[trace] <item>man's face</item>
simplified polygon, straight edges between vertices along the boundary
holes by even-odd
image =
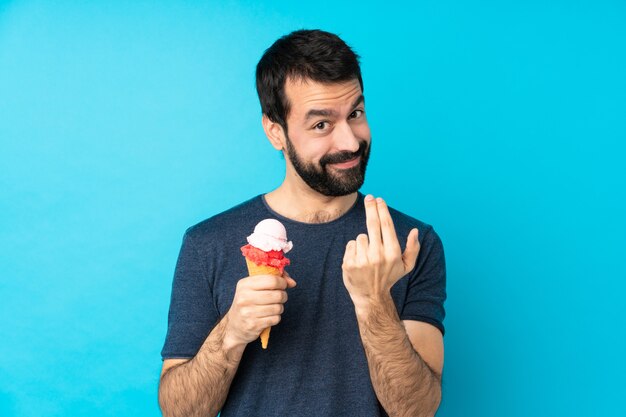
[[[358,80],[332,84],[323,84],[311,81],[297,81],[287,80],[285,88],[290,105],[290,111],[287,118],[286,147],[288,158],[295,171],[309,187],[326,196],[342,196],[356,192],[363,184],[371,143],[370,132],[365,113],[364,100]]]

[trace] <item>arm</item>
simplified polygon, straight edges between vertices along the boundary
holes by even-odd
[[[344,282],[354,304],[360,333],[367,359],[373,387],[381,404],[391,416],[433,416],[441,400],[441,375],[443,364],[443,344],[440,331],[429,324],[412,321],[401,322],[390,294],[391,287],[414,268],[420,248],[417,229],[413,229],[409,234],[404,255],[401,251],[390,214],[384,200],[367,196],[365,201],[368,235],[362,234],[347,244],[342,267]]]
[[[366,355],[373,388],[381,404],[390,416],[434,416],[441,399],[441,377],[443,357],[443,343],[437,343],[437,338],[442,339],[440,331],[430,324],[408,321],[403,325],[399,318],[391,296],[372,301],[367,305],[357,306],[357,317],[360,334]],[[419,343],[419,348],[413,347]]]
[[[216,416],[226,400],[229,389],[247,344],[257,339],[264,328],[274,326],[280,322],[280,316],[284,310],[283,304],[287,301],[286,289],[296,286],[296,282],[285,273],[284,277],[268,275],[259,275],[243,278],[238,282],[232,305],[228,312],[210,333],[193,359],[186,361],[175,361],[171,360],[164,364],[159,386],[159,403],[164,417],[191,416]]]
[[[211,332],[194,358],[188,361],[173,365],[164,363],[164,367],[159,386],[159,402],[164,416],[216,416],[226,400],[227,394],[245,348],[245,344],[238,344],[228,340],[225,335],[229,316],[225,316]],[[170,365],[168,370],[165,365]]]

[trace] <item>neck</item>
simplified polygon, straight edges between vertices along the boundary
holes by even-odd
[[[297,185],[284,181],[278,188],[266,194],[265,197],[266,202],[274,211],[287,218],[306,223],[327,223],[340,217],[348,211],[356,201],[357,196],[357,192],[344,196],[336,197],[326,196],[321,194],[304,184]]]

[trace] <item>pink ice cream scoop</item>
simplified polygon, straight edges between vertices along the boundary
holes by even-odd
[[[282,223],[275,219],[265,219],[258,223],[255,228],[253,233],[249,236],[247,238],[248,243],[258,249],[265,251],[281,251],[285,253],[289,252],[292,248],[294,244],[290,241],[287,241],[287,233],[285,228]]]

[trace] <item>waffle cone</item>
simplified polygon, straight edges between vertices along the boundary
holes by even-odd
[[[246,258],[246,262],[248,270],[250,276],[266,274],[271,275],[282,275],[279,269],[271,266],[263,265],[258,265],[252,261]]]
[[[250,276],[257,275],[267,274],[268,275],[282,275],[280,270],[281,269],[265,265],[259,265],[255,263],[247,258],[245,258],[248,270]],[[262,347],[263,349],[267,349],[271,327],[268,327],[261,332],[260,336]]]

